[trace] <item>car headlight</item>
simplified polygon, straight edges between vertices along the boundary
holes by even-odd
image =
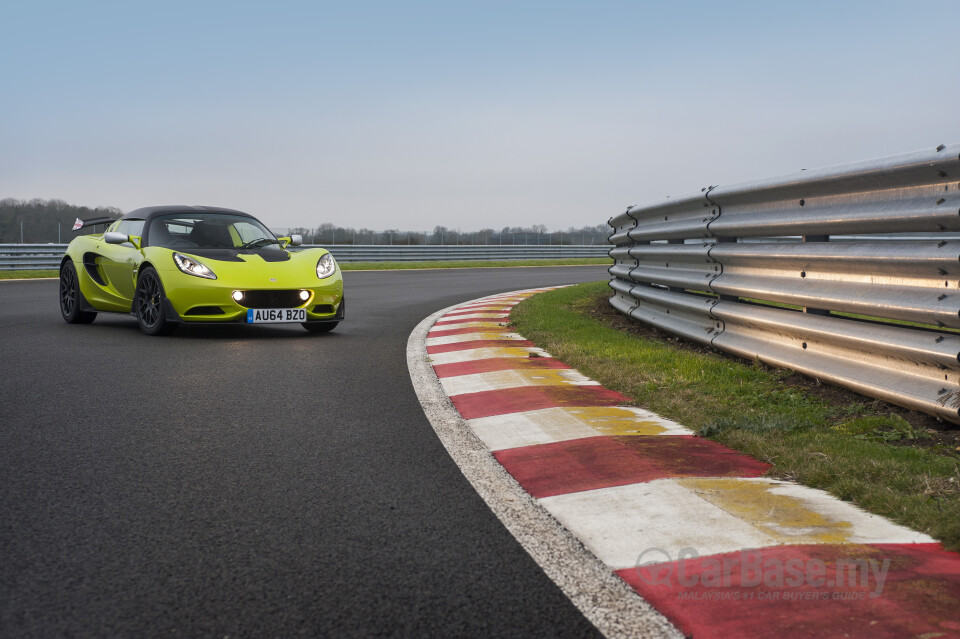
[[[333,275],[336,271],[336,263],[333,257],[330,253],[325,253],[318,261],[316,269],[318,278],[324,279]]]
[[[176,264],[181,271],[190,275],[208,279],[217,279],[216,275],[206,266],[195,259],[179,253],[174,253],[173,258]]]

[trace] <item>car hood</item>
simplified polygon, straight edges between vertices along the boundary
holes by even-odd
[[[161,251],[169,256],[149,256],[152,262],[162,264],[164,270],[177,270],[171,255],[175,252],[194,257],[210,268],[214,272],[221,283],[229,282],[236,285],[272,288],[288,286],[300,287],[315,284],[316,280],[316,265],[321,256],[327,253],[325,249],[315,248],[296,251],[216,249],[174,250],[156,247],[155,251]]]
[[[196,249],[189,251],[179,251],[186,254],[193,255],[206,260],[233,262],[249,262],[258,263],[257,257],[266,262],[288,262],[293,254],[285,250],[267,249],[232,249],[216,248],[214,249]]]

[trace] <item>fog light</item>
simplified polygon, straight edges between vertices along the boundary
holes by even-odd
[[[233,299],[238,302],[242,300],[244,295],[242,291],[234,291],[232,294]]]
[[[304,301],[308,300],[310,296],[310,292],[306,290],[301,290],[299,294],[300,299]]]

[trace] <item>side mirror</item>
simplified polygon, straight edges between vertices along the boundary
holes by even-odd
[[[129,242],[129,236],[125,234],[114,231],[104,233],[103,239],[106,243],[111,244],[123,244]]]
[[[298,234],[293,234],[290,238],[290,246],[298,246],[302,245],[303,241],[302,236]]]

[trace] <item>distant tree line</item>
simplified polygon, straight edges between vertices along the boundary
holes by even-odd
[[[123,213],[115,207],[98,207],[94,208],[74,206],[58,199],[49,200],[35,199],[29,201],[8,198],[0,200],[0,243],[68,243],[73,236],[72,228],[76,218],[89,219],[97,217],[119,217]]]
[[[528,227],[504,227],[500,229],[487,228],[473,231],[468,231],[436,225],[432,230],[416,231],[393,229],[378,231],[365,228],[342,227],[327,223],[314,228],[299,227],[280,229],[283,233],[300,234],[306,244],[331,245],[378,245],[382,244],[413,245],[576,245],[605,244],[611,232],[610,227],[605,224],[550,231],[545,225],[535,225]]]
[[[279,234],[301,234],[306,244],[331,245],[351,244],[364,245],[376,244],[419,245],[578,245],[605,244],[612,230],[605,224],[577,227],[551,231],[543,224],[526,227],[504,227],[500,229],[487,228],[474,231],[462,231],[458,228],[435,226],[432,230],[416,231],[393,229],[377,231],[366,228],[342,227],[326,223],[314,228],[300,227],[285,229],[271,229]],[[49,200],[35,199],[27,201],[9,198],[0,200],[0,244],[31,243],[67,243],[74,235],[72,227],[75,220],[99,217],[120,217],[123,211],[114,207],[98,207],[94,208],[74,206],[58,199]]]

